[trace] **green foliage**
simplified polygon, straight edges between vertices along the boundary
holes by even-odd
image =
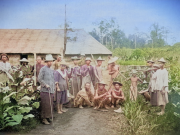
[[[39,107],[39,103],[35,102],[37,101],[35,100],[39,98],[39,96],[35,96],[33,89],[34,88],[36,88],[32,85],[34,84],[34,79],[32,78],[22,78],[26,76],[23,76],[24,72],[21,71],[21,67],[19,66],[17,67],[13,67],[11,74],[14,80],[14,82],[10,81],[8,84],[10,85],[7,87],[3,87],[6,85],[0,85],[0,130],[4,130],[9,127],[13,127],[16,126],[21,125],[23,120],[29,120],[29,119],[34,117],[34,114],[30,113],[35,110],[33,109],[38,109]],[[31,72],[29,69],[28,67],[29,72]],[[23,80],[23,84],[22,82]]]

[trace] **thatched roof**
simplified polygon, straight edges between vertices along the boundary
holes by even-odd
[[[40,29],[0,29],[0,53],[31,53],[48,54],[46,53],[55,54],[61,54],[63,53],[64,43],[64,30],[62,29],[46,29],[48,30]],[[112,54],[112,52],[110,51],[104,46],[83,30],[82,29],[80,30],[76,30],[68,31],[67,35],[68,39],[67,44],[66,55],[74,55],[82,53],[82,52],[86,54]]]

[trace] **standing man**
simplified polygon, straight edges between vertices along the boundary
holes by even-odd
[[[157,80],[156,81],[155,85],[154,90],[152,93],[151,97],[152,99],[150,100],[154,100],[154,103],[151,105],[160,106],[161,110],[162,111],[157,114],[159,115],[163,115],[165,112],[165,107],[168,102],[169,102],[168,99],[168,73],[166,69],[165,67],[164,69],[164,66],[166,62],[163,57],[158,61],[160,64],[159,63],[160,67],[161,68],[156,71],[156,75],[152,77],[154,78],[153,79]]]
[[[94,72],[94,68],[91,64],[90,66],[91,60],[92,59],[88,57],[85,59],[85,63],[87,63],[81,67],[82,80],[82,84],[81,88],[82,86],[82,90],[87,82],[91,84],[91,91],[93,94],[94,96],[94,91],[93,80]]]
[[[54,70],[58,70],[60,66],[60,64],[62,60],[62,56],[60,55],[59,54],[54,62],[53,61],[52,68]]]
[[[76,55],[75,57],[70,58],[72,59],[74,64],[72,68],[71,69],[71,78],[72,78],[71,82],[71,86],[72,90],[71,88],[71,93],[75,98],[77,94],[81,89],[81,69],[79,65],[78,67],[78,60],[80,60],[80,57],[79,59]]]
[[[8,55],[4,53],[0,55],[0,60],[3,62],[0,62],[0,83],[5,83],[6,86],[8,81],[9,80],[8,76],[10,69],[11,71],[11,67],[10,63],[7,62],[9,59]]]
[[[111,75],[111,81],[110,84],[118,74],[120,70],[120,69],[119,65],[116,65],[115,63],[118,59],[118,57],[113,57],[115,58],[110,58],[110,60],[108,62],[109,66],[108,64],[109,75]]]
[[[50,68],[54,59],[53,58],[51,54],[50,54],[46,55],[45,63],[46,61],[47,65],[41,68],[38,78],[38,80],[41,86],[41,90],[39,91],[41,91],[40,95],[41,99],[41,115],[42,121],[43,123],[48,125],[49,124],[50,124],[47,120],[51,121],[53,108],[53,97],[55,90],[55,80],[54,71]]]
[[[32,74],[33,69],[32,71],[33,67],[27,63],[29,63],[29,61],[25,58],[24,58],[20,60],[21,68],[21,69],[23,73],[24,78],[29,78],[33,75]]]
[[[94,72],[95,76],[95,84],[101,81],[103,81],[103,77],[102,70],[101,66],[103,61],[104,61],[100,56],[97,60],[97,65],[95,67],[95,71],[94,69],[95,73]]]
[[[38,81],[38,77],[40,70],[44,65],[42,63],[42,59],[39,55],[36,60],[37,62],[35,66],[36,66],[36,71],[35,71],[35,67],[33,67],[34,72],[37,72],[36,73],[36,80],[39,87],[40,83]]]

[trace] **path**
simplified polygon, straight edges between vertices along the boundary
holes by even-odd
[[[117,125],[120,124],[124,125],[125,122],[126,124],[126,119],[124,115],[122,114],[117,114],[111,110],[110,110],[107,112],[98,111],[91,108],[77,109],[79,108],[70,108],[67,113],[61,114],[55,114],[54,127],[53,129],[52,125],[45,125],[41,124],[35,129],[31,131],[27,134],[35,134],[42,135],[40,134],[51,135],[57,135],[55,134],[64,135],[114,135],[118,134],[118,127]],[[115,125],[117,123],[119,124]],[[114,118],[114,122],[113,120]]]

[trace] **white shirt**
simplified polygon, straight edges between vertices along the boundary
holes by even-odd
[[[165,68],[163,69],[158,69],[154,75],[153,74],[153,79],[155,79],[155,83],[154,90],[162,90],[163,87],[166,87],[165,90],[168,91],[168,73],[166,69]]]
[[[10,63],[7,62],[3,63],[5,62],[0,62],[0,70],[2,70],[8,72],[10,69],[11,71],[11,67]]]

